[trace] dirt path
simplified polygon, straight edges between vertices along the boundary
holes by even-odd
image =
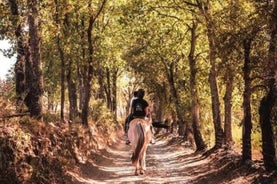
[[[200,183],[210,184],[221,183],[252,183],[255,175],[250,172],[243,170],[244,174],[243,175],[241,168],[236,170],[235,159],[232,163],[232,157],[226,157],[222,160],[218,159],[216,155],[206,158],[194,153],[191,149],[184,147],[178,139],[169,135],[166,137],[164,136],[156,139],[156,144],[150,145],[147,152],[147,160],[146,158],[147,169],[146,174],[142,176],[134,176],[134,168],[131,164],[130,157],[130,146],[125,145],[124,139],[123,137],[114,145],[94,156],[85,164],[73,169],[69,172],[74,182],[72,183],[83,183],[87,184],[96,183],[152,183],[150,184],[161,183],[187,183],[191,184]]]

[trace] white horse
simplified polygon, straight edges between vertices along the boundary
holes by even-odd
[[[150,119],[149,120],[137,118],[135,118],[130,122],[129,127],[128,134],[128,138],[131,143],[132,153],[132,158],[131,156],[132,164],[136,167],[135,174],[135,175],[144,174],[146,170],[146,162],[145,160],[146,156],[146,152],[149,142],[150,144],[152,134],[151,131],[151,123],[152,123]]]

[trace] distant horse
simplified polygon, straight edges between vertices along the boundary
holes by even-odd
[[[131,159],[132,163],[136,168],[135,173],[135,175],[143,174],[146,170],[146,162],[145,160],[146,156],[146,152],[148,145],[150,142],[152,134],[151,131],[151,120],[142,119],[138,118],[134,118],[130,123],[129,125],[128,136],[129,141],[130,139],[132,150],[132,155]]]

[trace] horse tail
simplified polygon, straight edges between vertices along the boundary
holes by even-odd
[[[143,129],[141,123],[139,123],[136,125],[136,129],[138,133],[138,138],[137,145],[135,151],[132,156],[131,158],[132,162],[132,164],[134,164],[135,165],[138,160],[142,149],[145,141],[145,138]]]

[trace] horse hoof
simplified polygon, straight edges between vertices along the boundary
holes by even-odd
[[[145,170],[140,170],[140,174],[143,175],[145,174]]]

